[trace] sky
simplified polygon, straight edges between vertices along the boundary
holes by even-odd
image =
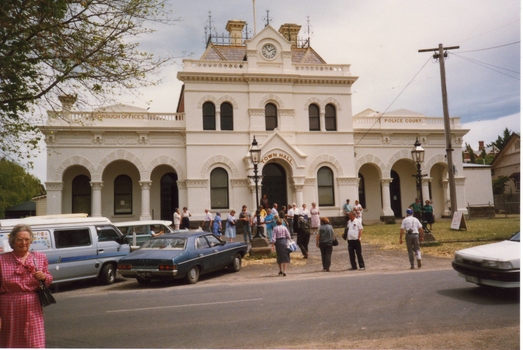
[[[277,30],[283,23],[295,23],[301,25],[300,37],[310,37],[311,47],[329,64],[350,64],[352,74],[359,77],[352,89],[353,116],[368,108],[381,112],[405,109],[421,113],[429,117],[443,117],[440,70],[439,63],[433,59],[431,52],[418,53],[419,49],[437,48],[440,43],[445,47],[460,46],[449,51],[445,63],[449,113],[453,117],[460,117],[463,127],[471,130],[463,140],[477,150],[478,141],[493,142],[506,129],[520,133],[521,4],[518,0],[322,0],[168,0],[173,17],[180,19],[172,25],[154,25],[156,33],[140,38],[141,48],[156,55],[170,55],[176,58],[174,64],[163,68],[157,75],[163,81],[158,86],[142,89],[139,96],[120,96],[118,102],[145,108],[150,108],[150,112],[174,112],[177,106],[181,85],[175,76],[183,67],[183,58],[199,59],[205,49],[205,27],[210,27],[218,34],[226,33],[225,27],[229,19],[244,19],[253,37],[255,24],[258,34],[265,25],[268,9],[270,24]],[[45,150],[35,161],[35,168],[31,172],[45,182]],[[255,2],[256,20],[252,11]],[[212,21],[209,26],[209,10]]]

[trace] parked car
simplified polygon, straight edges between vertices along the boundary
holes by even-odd
[[[141,221],[132,221],[120,222],[114,223],[126,237],[128,244],[134,247],[136,246],[140,246],[153,236],[153,233],[157,234],[162,231],[165,233],[173,233],[174,231],[171,226],[172,222],[165,220],[143,220]],[[134,243],[134,237],[136,233],[136,240]]]
[[[139,284],[148,284],[154,279],[167,280],[185,278],[191,284],[197,283],[200,275],[220,269],[227,268],[234,272],[240,271],[243,258],[247,252],[247,244],[240,242],[226,243],[211,233],[200,231],[178,231],[177,233],[167,234],[151,238],[138,249],[121,259],[118,265],[118,274],[127,278],[136,278]]]
[[[461,250],[455,252],[455,258],[452,264],[453,268],[468,282],[474,283],[481,286],[491,286],[503,288],[520,288],[520,259],[521,255],[520,236],[519,231],[508,240],[501,242],[478,246]]]
[[[38,251],[46,254],[49,264],[48,268],[53,277],[53,284],[93,278],[98,278],[103,284],[110,284],[115,281],[117,264],[118,260],[130,252],[130,248],[121,232],[106,217],[87,217],[81,214],[70,214],[60,215],[52,215],[31,217],[19,219],[0,220],[0,252],[8,252],[13,251],[7,240],[14,226],[20,224],[30,225],[33,232],[33,241],[29,249]]]

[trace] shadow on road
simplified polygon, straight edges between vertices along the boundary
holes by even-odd
[[[482,305],[501,305],[520,304],[520,289],[518,288],[506,289],[490,287],[482,287],[476,286],[474,287],[451,289],[446,289],[437,291],[438,294],[455,299]]]

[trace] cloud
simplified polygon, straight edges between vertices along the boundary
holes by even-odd
[[[520,113],[510,115],[492,120],[483,120],[472,122],[462,124],[462,128],[471,130],[464,136],[464,139],[463,147],[465,147],[465,143],[469,144],[474,150],[478,150],[478,141],[484,141],[486,145],[497,140],[497,137],[503,135],[503,131],[507,128],[513,132],[521,133],[521,118]]]

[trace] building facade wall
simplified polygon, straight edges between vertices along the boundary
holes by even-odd
[[[350,65],[308,64],[292,62],[292,44],[269,26],[245,43],[246,61],[231,61],[184,60],[184,69],[177,76],[183,83],[183,113],[158,114],[119,105],[101,111],[79,112],[64,110],[60,119],[53,118],[43,127],[49,152],[47,176],[48,194],[47,212],[51,214],[73,212],[73,179],[83,174],[90,179],[92,195],[91,216],[108,216],[113,222],[154,218],[170,219],[161,212],[167,198],[161,185],[162,178],[176,174],[176,197],[170,204],[189,208],[195,221],[203,219],[204,209],[226,213],[233,209],[239,212],[244,203],[252,210],[257,204],[249,151],[254,136],[261,147],[260,175],[274,163],[286,173],[279,188],[286,193],[286,203],[308,204],[319,201],[318,170],[328,168],[332,174],[334,203],[320,206],[321,214],[333,217],[342,216],[342,206],[348,198],[353,203],[361,194],[365,196],[364,220],[373,221],[402,215],[405,209],[418,195],[415,178],[416,168],[410,153],[416,138],[420,139],[426,154],[422,169],[426,176],[421,190],[425,199],[433,199],[437,218],[448,214],[449,189],[447,182],[443,120],[404,110],[381,114],[369,109],[353,116],[351,88],[358,78],[351,75]],[[132,179],[132,213],[123,215],[115,212],[115,178],[124,174]],[[211,173],[219,167],[227,172],[228,207],[211,208]],[[458,211],[466,212],[465,176],[460,157],[456,151],[456,164]],[[220,130],[220,104],[227,102],[233,106],[233,130]],[[203,130],[203,106],[208,101],[216,106],[216,130]],[[265,107],[270,102],[277,107],[278,128],[266,131]],[[452,118],[453,149],[459,149],[466,130],[462,129],[458,118]],[[320,114],[320,131],[311,131],[309,127],[309,108],[311,104],[318,106]],[[326,105],[334,106],[336,114],[336,131],[326,131],[325,118]],[[271,60],[264,59],[259,52],[265,43],[273,43],[280,54]],[[393,181],[393,172],[400,178]],[[259,196],[266,189],[260,186]],[[399,203],[399,211],[392,207]]]

